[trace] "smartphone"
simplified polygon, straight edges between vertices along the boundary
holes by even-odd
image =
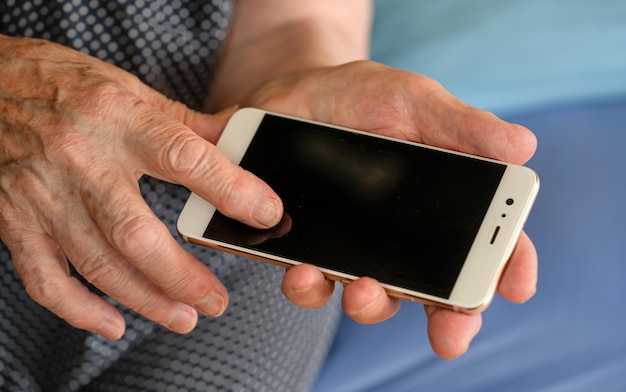
[[[280,223],[272,229],[254,229],[225,216],[209,203],[192,192],[177,221],[177,230],[185,241],[287,267],[303,263],[315,264],[328,278],[347,283],[365,275],[377,279],[391,296],[469,312],[482,310],[490,303],[502,271],[514,248],[539,188],[538,175],[529,168],[321,123],[309,121],[246,107],[233,114],[216,146],[231,160],[266,181],[282,199],[285,213]]]

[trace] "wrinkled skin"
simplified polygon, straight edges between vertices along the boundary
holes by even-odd
[[[0,115],[0,238],[10,249],[13,261],[30,297],[76,327],[114,339],[124,334],[124,320],[111,304],[91,292],[68,273],[70,262],[78,273],[109,296],[142,315],[174,331],[189,332],[197,323],[197,311],[210,316],[219,316],[228,304],[226,289],[208,269],[179,246],[141,198],[137,181],[143,174],[184,185],[217,206],[222,212],[247,224],[260,228],[274,226],[282,215],[282,203],[264,182],[229,162],[214,146],[232,109],[213,115],[200,114],[169,100],[120,69],[58,45],[36,40],[0,37]],[[439,84],[425,77],[365,61],[337,67],[309,70],[264,83],[246,103],[282,112],[521,164],[532,156],[536,142],[529,130],[501,121],[492,115],[469,107],[449,95]],[[429,334],[434,350],[445,359],[461,355],[480,328],[480,315],[467,315],[429,307]],[[399,301],[389,298],[376,280],[364,278],[345,287],[343,305],[347,314],[361,323],[374,323],[386,319],[398,311]],[[498,293],[514,302],[523,302],[533,294],[536,280],[536,255],[529,239],[523,234],[502,279]],[[303,265],[288,270],[283,281],[283,292],[293,303],[305,307],[320,307],[328,300],[334,286],[314,267]]]
[[[177,332],[188,332],[196,325],[198,311],[213,316],[221,314],[227,305],[227,291],[206,267],[177,245],[167,229],[148,208],[139,191],[138,180],[144,174],[185,185],[217,205],[227,214],[255,227],[271,227],[277,223],[282,213],[280,200],[266,184],[229,162],[212,144],[223,129],[228,113],[216,116],[202,115],[169,100],[144,85],[133,76],[110,65],[58,45],[42,41],[0,37],[0,63],[3,73],[0,83],[0,141],[0,236],[11,251],[14,263],[27,291],[32,298],[74,326],[99,333],[109,338],[119,338],[124,332],[124,321],[115,309],[68,274],[68,259],[83,277],[116,300],[148,318]]]
[[[536,148],[536,137],[524,127],[504,122],[492,114],[471,107],[452,96],[437,82],[427,77],[369,62],[356,62],[337,67],[315,69],[297,73],[268,83],[258,90],[251,100],[251,105],[388,136],[464,152],[521,165],[531,158]],[[481,325],[481,314],[463,314],[427,305],[425,309],[429,319],[428,332],[434,351],[444,358],[454,358],[464,353]],[[391,317],[399,309],[400,301],[387,296],[379,284],[371,278],[363,278],[347,286],[344,292],[343,307],[347,314],[360,323],[376,323]],[[537,276],[537,255],[529,238],[523,233],[503,275],[497,292],[508,300],[518,303],[528,300],[535,292]],[[288,271],[283,282],[283,291],[288,298],[301,307],[321,307],[332,293],[334,287],[310,266],[298,266]]]

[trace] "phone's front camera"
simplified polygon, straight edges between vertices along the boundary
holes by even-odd
[[[514,201],[512,198],[510,198],[506,200],[506,204],[510,206],[511,205],[513,205]]]

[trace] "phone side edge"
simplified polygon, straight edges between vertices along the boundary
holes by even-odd
[[[261,122],[265,116],[266,112],[260,109],[252,108],[241,108],[234,113],[229,120],[216,145],[217,148],[232,162],[239,165],[253,138]]]
[[[195,193],[191,193],[183,206],[176,223],[176,229],[180,237],[187,242],[193,242],[192,239],[202,236],[212,217],[216,210],[214,206],[207,201],[203,199]]]
[[[484,310],[492,300],[503,272],[513,252],[538,193],[540,182],[537,173],[526,166],[507,164],[507,169],[483,221],[450,297],[450,303],[456,309],[473,312]],[[510,206],[506,202],[510,197],[515,202]],[[496,241],[490,244],[498,229]]]

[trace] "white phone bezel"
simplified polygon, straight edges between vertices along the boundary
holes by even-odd
[[[505,172],[456,282],[449,298],[443,298],[383,283],[383,287],[392,295],[413,301],[436,304],[458,310],[470,312],[484,309],[491,301],[501,274],[514,248],[538,191],[539,179],[535,172],[528,168],[429,146],[373,135],[385,139],[396,141],[506,165]],[[255,250],[205,238],[203,234],[216,210],[209,202],[192,193],[182,210],[177,223],[178,234],[186,241],[284,266],[301,264],[297,261],[266,254]],[[240,163],[265,114],[271,114],[330,127],[351,132],[372,135],[364,132],[251,108],[244,108],[237,111],[230,120],[217,144],[218,148],[235,164]],[[346,283],[359,278],[336,271],[320,268],[328,277]],[[494,244],[490,243],[498,226]],[[514,204],[507,204],[508,199],[514,200]]]

